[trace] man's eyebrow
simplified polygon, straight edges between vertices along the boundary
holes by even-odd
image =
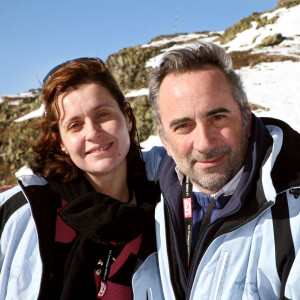
[[[170,122],[169,127],[171,129],[178,125],[183,123],[186,122],[190,121],[193,119],[187,117],[176,119]],[[205,113],[205,117],[207,117],[220,113],[229,113],[230,111],[228,109],[224,108],[219,108],[212,110]]]
[[[206,114],[205,112],[205,116],[208,117],[216,114],[223,113],[229,113],[230,111],[228,109],[224,108],[218,108],[207,112]]]
[[[178,125],[179,124],[192,120],[190,118],[186,117],[182,118],[181,118],[173,120],[169,125],[170,130],[171,129]]]

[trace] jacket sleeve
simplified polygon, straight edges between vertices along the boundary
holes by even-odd
[[[32,218],[29,204],[23,195],[19,186],[17,186],[12,189],[0,194],[0,218],[1,222],[0,231],[0,300],[9,299],[37,299],[39,288],[42,268],[40,259],[38,253],[38,246],[36,229]]]
[[[164,147],[157,146],[155,147],[154,147],[149,151],[142,152],[143,158],[145,162],[146,173],[149,180],[157,182],[159,180],[161,171],[165,160],[167,157],[167,153]]]
[[[20,226],[18,225],[19,215],[18,210],[24,205],[26,205],[26,201],[22,195],[18,186],[14,188],[4,192],[0,194],[0,261],[0,300],[4,299],[7,295],[7,288],[9,280],[13,271],[11,271],[11,265],[16,247],[15,245],[18,243],[19,238],[18,233]]]
[[[300,253],[298,252],[294,261],[291,269],[289,275],[285,288],[285,298],[283,299],[291,299],[295,300],[300,299]]]

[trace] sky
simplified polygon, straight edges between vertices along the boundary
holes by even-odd
[[[115,53],[124,48],[147,43],[156,36],[178,33],[190,33],[208,30],[224,30],[238,21],[254,12],[263,12],[275,8],[277,0],[211,0],[207,1],[199,0],[0,0],[0,95],[10,95],[28,91],[28,90],[41,87],[40,83],[49,70],[61,62],[78,57],[97,56],[105,60],[110,55]]]

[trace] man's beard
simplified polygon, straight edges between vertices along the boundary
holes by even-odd
[[[172,156],[176,164],[185,175],[189,177],[192,182],[198,187],[200,191],[205,190],[204,192],[210,191],[214,193],[221,189],[225,185],[236,175],[243,165],[246,153],[248,146],[248,138],[244,131],[244,134],[241,143],[235,147],[222,146],[217,149],[215,149],[208,153],[204,153],[197,151],[192,152],[185,161],[178,159],[173,154]],[[211,167],[204,168],[197,170],[196,162],[200,161],[204,161],[211,160],[222,156],[227,155],[227,163]]]
[[[229,161],[237,161],[237,156],[230,147],[226,147],[228,146],[214,150],[207,154],[198,152],[196,155],[189,155],[188,160],[191,167],[190,172],[189,178],[198,186],[206,190],[215,191],[220,189],[235,176],[235,166],[230,167],[225,169],[221,166],[217,166],[209,167],[202,169],[202,174],[198,174],[194,167],[197,161],[202,161],[211,160],[220,157],[224,155],[232,155],[233,152],[233,158]]]

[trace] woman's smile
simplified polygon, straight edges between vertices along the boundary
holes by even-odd
[[[86,154],[100,154],[105,153],[109,150],[113,144],[113,142],[112,142],[110,143],[109,143],[103,146],[96,146],[86,152]],[[106,149],[107,151],[105,151]]]

